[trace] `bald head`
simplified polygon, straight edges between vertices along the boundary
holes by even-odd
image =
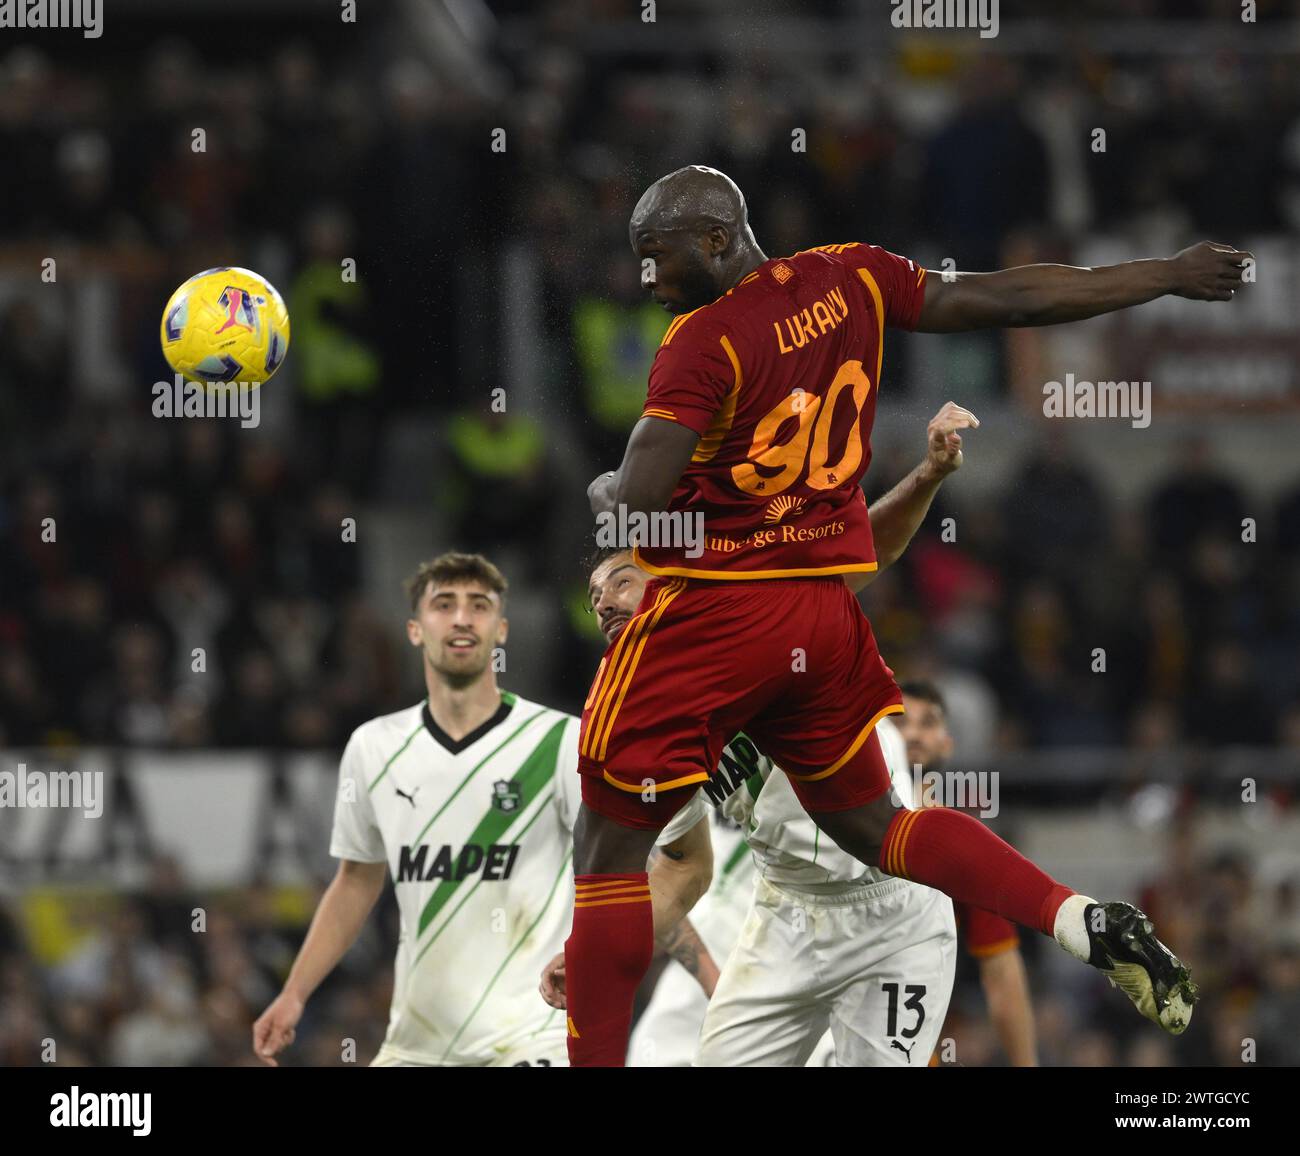
[[[729,177],[715,169],[699,165],[683,167],[655,181],[642,195],[629,220],[629,236],[633,247],[643,262],[643,280],[664,307],[674,314],[697,308],[719,297],[766,259],[759,249],[749,225],[746,202],[740,189]]]
[[[747,209],[743,193],[732,180],[718,170],[704,166],[687,166],[661,177],[644,192],[632,214],[629,228],[634,245],[638,231],[701,230],[712,224],[721,224],[737,235],[748,226]]]

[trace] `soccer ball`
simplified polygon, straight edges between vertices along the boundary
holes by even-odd
[[[242,383],[258,385],[272,377],[282,361],[289,345],[290,325],[285,303],[274,287],[254,272],[236,267],[217,267],[192,276],[175,291],[164,309],[161,326],[162,351],[171,368],[188,380],[205,383]]]

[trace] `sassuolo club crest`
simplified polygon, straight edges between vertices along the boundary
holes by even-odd
[[[521,793],[516,782],[504,780],[497,780],[493,785],[492,805],[501,812],[510,813],[516,811],[521,803]]]

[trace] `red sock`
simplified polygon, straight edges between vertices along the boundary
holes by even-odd
[[[956,810],[938,807],[896,813],[883,839],[879,865],[886,873],[937,888],[952,898],[979,907],[1052,936],[1055,916],[1062,902],[1075,892],[1061,885],[975,819]]]
[[[647,872],[630,874],[580,875],[575,877],[576,901],[571,934],[565,945],[568,1045],[570,1063],[572,1067],[625,1066],[634,995],[649,966],[654,946],[652,906]]]

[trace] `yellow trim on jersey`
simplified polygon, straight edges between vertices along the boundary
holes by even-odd
[[[898,703],[889,705],[877,712],[861,731],[840,758],[827,769],[810,775],[796,775],[786,772],[789,778],[802,782],[812,782],[826,778],[835,773],[860,749],[881,719],[886,715],[905,712],[903,704]]]
[[[825,567],[790,569],[750,570],[715,570],[681,567],[658,567],[646,561],[639,548],[633,547],[633,559],[639,567],[656,576],[728,580],[743,580],[800,577],[816,577],[876,571],[879,565],[875,562],[862,564],[841,564]]]
[[[576,896],[580,901],[585,901],[615,896],[620,896],[635,893],[644,893],[649,891],[648,883],[644,881],[640,882],[624,880],[595,886],[589,889],[576,888]]]
[[[575,908],[582,908],[633,903],[652,903],[650,892],[647,888],[644,894],[623,898],[618,898],[588,902],[575,902]]]
[[[648,407],[642,411],[641,417],[656,417],[676,422],[678,420],[675,414],[671,411],[666,409],[655,407]]]
[[[617,680],[615,676],[616,669],[620,670],[625,656],[642,625],[664,594],[662,589],[651,608],[631,618],[620,632],[614,644],[614,648],[605,658],[603,675],[598,673],[599,692],[595,697],[595,703],[588,717],[588,726],[580,748],[580,755],[589,758],[597,716],[604,708],[604,704]]]
[[[849,248],[862,244],[862,242],[850,242],[848,243],[836,243],[817,246],[804,250],[797,251],[793,256],[797,256],[804,253],[815,252],[828,252],[837,254],[841,254]]]
[[[878,328],[878,347],[876,373],[874,379],[878,391],[880,386],[883,357],[884,325],[885,315],[882,296],[878,285],[873,276],[864,267],[858,267],[857,272],[870,292],[875,304]]]
[[[916,281],[916,286],[919,287],[926,276],[926,270],[923,266],[920,267]]]
[[[632,658],[632,653],[651,618],[662,604],[672,586],[668,584],[656,595],[652,606],[635,617],[623,628],[614,647],[619,652],[606,672],[606,684],[589,717],[585,755],[589,758],[597,758],[597,740],[604,726],[604,719],[610,706],[610,702],[623,678],[623,674]]]
[[[897,863],[899,877],[910,878],[907,874],[906,861],[906,845],[911,836],[912,831],[923,811],[919,810],[912,812],[914,816],[902,832],[897,848]]]
[[[698,773],[665,782],[653,784],[656,792],[673,789],[690,784],[706,781],[709,776],[704,773]],[[630,793],[640,793],[647,788],[625,784],[612,777],[608,771],[604,771],[603,776],[606,782],[620,790]]]
[[[968,954],[978,959],[984,959],[1019,948],[1019,939],[1017,935],[991,944],[978,947],[967,947]]]
[[[670,584],[663,592],[666,596],[658,600],[658,604],[652,616],[638,637],[636,648],[622,680],[622,686],[597,735],[598,745],[594,759],[601,762],[605,759],[609,739],[615,720],[624,700],[648,638],[670,603],[685,589],[686,583],[679,579]]]
[[[688,319],[701,309],[697,309],[675,318],[666,331],[661,342],[661,348],[666,347],[676,333]]]
[[[907,812],[899,822],[899,826],[896,836],[891,842],[884,869],[887,873],[896,877],[905,878],[903,854],[903,845],[911,828],[917,820],[922,811],[920,809]]]
[[[898,837],[891,840],[884,852],[884,861],[881,867],[886,873],[897,876],[896,861],[896,855],[898,840],[904,828],[918,811],[907,811],[899,821]]]
[[[606,898],[610,898],[644,894],[648,893],[649,889],[645,883],[638,884],[626,882],[618,885],[617,889],[610,889],[597,893],[582,892],[577,894],[577,899],[581,902],[588,902]]]
[[[698,312],[718,303],[728,296],[737,288],[758,277],[758,271],[756,269],[713,301],[690,312],[676,317],[670,324],[661,342],[661,348],[667,346],[685,321]]]
[[[615,880],[602,883],[575,884],[575,892],[579,898],[591,898],[603,893],[615,892],[635,887],[643,887],[647,884],[624,880]]]
[[[666,586],[657,593],[655,601],[650,608],[632,618],[624,627],[615,643],[615,648],[605,674],[605,684],[588,718],[586,741],[579,753],[586,757],[594,757],[594,746],[608,702],[620,680],[624,668],[635,642],[649,618],[660,605],[672,587]]]
[[[692,463],[708,462],[717,452],[734,419],[738,398],[743,382],[741,367],[733,346],[727,336],[723,335],[718,339],[732,366],[734,374],[734,384],[697,446],[691,458]]]
[[[566,1016],[566,1023],[569,1036],[576,1039],[580,1039],[581,1037],[571,1016]]]

